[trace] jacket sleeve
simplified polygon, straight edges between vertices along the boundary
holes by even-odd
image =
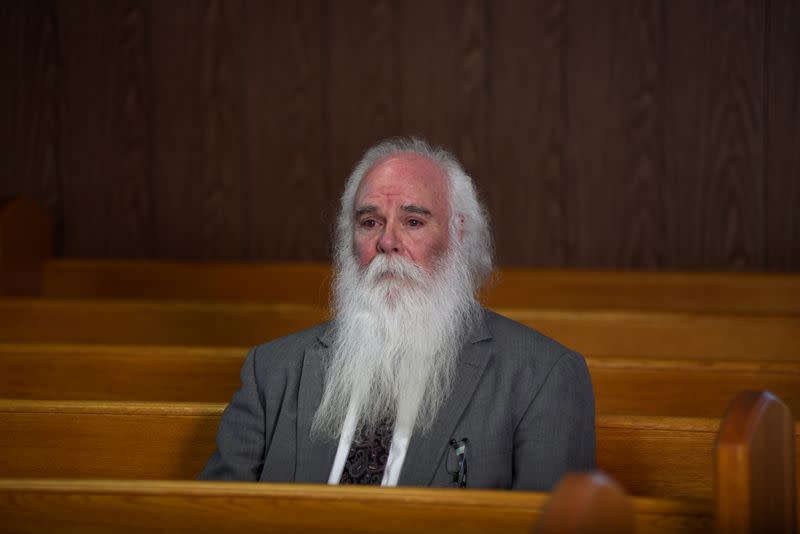
[[[595,467],[595,414],[594,395],[588,369],[583,358],[575,352],[565,352],[556,361],[530,403],[514,433],[513,464],[513,488],[541,491],[550,491],[565,473],[573,471],[588,471]]]
[[[222,480],[255,481],[259,479],[263,467],[265,447],[265,426],[264,408],[256,381],[255,368],[255,349],[251,349],[244,363],[240,375],[240,387],[223,413],[216,439],[216,449],[198,478],[202,480]]]

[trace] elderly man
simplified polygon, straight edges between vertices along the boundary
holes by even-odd
[[[241,386],[223,415],[217,438],[217,448],[200,477],[206,479],[492,488],[550,490],[565,472],[594,468],[594,398],[587,369],[582,357],[539,333],[481,307],[474,296],[492,270],[490,229],[471,180],[453,156],[416,138],[385,141],[369,150],[357,165],[345,185],[336,232],[332,321],[251,349],[241,372]]]

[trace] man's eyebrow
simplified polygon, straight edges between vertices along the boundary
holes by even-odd
[[[363,206],[356,209],[355,214],[356,217],[359,217],[365,214],[372,213],[376,212],[377,210],[376,206],[370,205],[366,205],[368,206]]]
[[[424,207],[413,205],[405,205],[401,206],[402,210],[407,212],[430,216],[432,215],[430,211]]]

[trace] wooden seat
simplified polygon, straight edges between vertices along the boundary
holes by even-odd
[[[214,449],[214,438],[224,405],[192,403],[74,402],[0,400],[0,425],[4,430],[0,435],[0,477],[111,478],[150,479],[194,479]],[[625,487],[630,494],[644,496],[712,499],[713,450],[720,419],[598,415],[597,421],[597,465]]]
[[[723,534],[735,534],[752,532],[791,533],[798,527],[797,520],[796,454],[794,425],[790,411],[781,401],[769,392],[752,391],[740,394],[731,404],[719,433],[716,449],[715,485],[718,531]]]
[[[0,480],[0,515],[4,518],[0,529],[16,532],[72,531],[159,532],[179,531],[233,533],[256,531],[277,532],[318,532],[474,534],[489,532],[530,534],[550,497],[547,493],[423,488],[378,488],[225,482],[57,480]],[[713,529],[713,520],[707,503],[688,500],[642,498],[632,497],[631,502],[639,534],[708,532]]]
[[[50,400],[161,401],[196,402],[228,402],[239,384],[239,371],[248,350],[244,347],[207,347],[107,345],[0,344],[0,394],[7,398]],[[795,414],[800,414],[800,362],[774,362],[595,357],[588,355],[587,360],[594,387],[598,414],[623,414],[722,417],[730,401],[738,392],[749,389],[769,389],[779,396]]]
[[[312,306],[200,301],[142,301],[8,298],[0,300],[0,341],[12,342],[242,346],[254,345],[319,323],[328,316],[324,309]],[[800,315],[759,315],[545,310],[527,309],[507,309],[500,312],[549,336],[582,353],[595,356],[640,357],[683,359],[687,358],[780,361],[797,361],[800,357]]]
[[[635,530],[635,520],[632,506],[623,488],[612,479],[600,471],[589,473],[569,473],[563,477],[554,490],[537,525],[537,532],[544,534],[632,534]]]

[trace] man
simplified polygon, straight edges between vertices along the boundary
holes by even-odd
[[[471,181],[453,156],[416,138],[385,141],[367,152],[349,177],[342,198],[335,239],[332,321],[252,349],[241,371],[241,386],[223,415],[217,438],[217,449],[200,476],[206,479],[431,486],[550,490],[565,472],[594,468],[594,397],[587,369],[582,357],[531,329],[482,308],[474,296],[492,270],[490,229]]]

